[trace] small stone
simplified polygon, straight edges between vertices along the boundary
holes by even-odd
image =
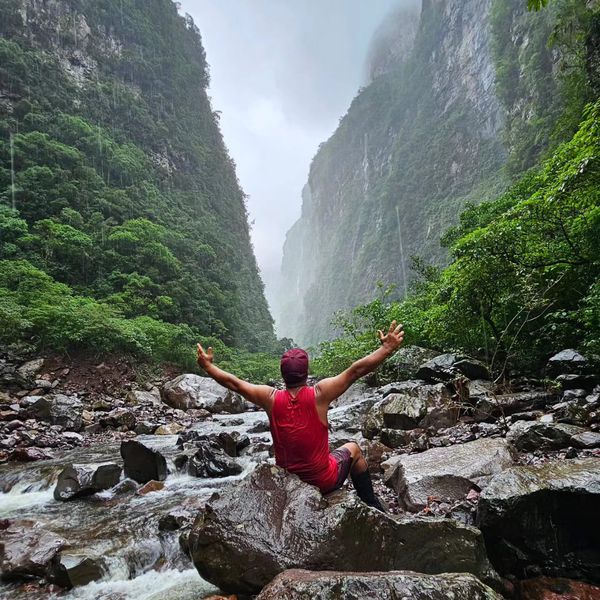
[[[112,489],[112,493],[116,496],[120,496],[135,493],[140,487],[140,485],[132,479],[126,478],[121,481],[115,486]]]
[[[84,586],[103,577],[106,571],[106,566],[102,558],[83,555],[71,554],[63,552],[55,557],[50,567],[50,578],[63,588],[69,589],[79,586]]]
[[[569,389],[564,392],[563,397],[564,401],[574,400],[587,397],[587,391],[584,389]]]
[[[145,495],[152,492],[156,492],[164,489],[165,485],[164,482],[160,481],[151,480],[138,489],[136,492],[137,495]]]
[[[86,410],[82,410],[82,418],[84,422],[89,423],[93,423],[94,419],[94,413],[90,411]]]
[[[588,449],[599,448],[600,446],[600,433],[595,432],[591,431],[586,431],[572,436],[571,440],[574,445],[580,448]]]
[[[38,389],[44,390],[48,390],[52,389],[52,383],[49,381],[43,379],[39,379],[35,381],[35,384]]]
[[[571,459],[579,457],[578,456],[578,452],[575,448],[571,447],[570,447],[566,450],[565,455],[566,460],[567,459]]]
[[[54,457],[47,452],[41,449],[33,447],[26,448],[18,448],[12,451],[8,456],[8,461],[29,462],[52,459]]]
[[[154,433],[157,428],[157,424],[149,421],[143,421],[137,423],[134,430],[136,434],[141,435],[149,435]]]
[[[554,416],[551,414],[545,414],[541,416],[539,420],[542,423],[552,423],[554,420]]]
[[[155,435],[176,435],[185,428],[178,423],[172,421],[170,424],[164,425],[159,426],[154,432]]]
[[[17,411],[13,410],[3,410],[5,411],[0,411],[0,421],[11,421],[19,417],[19,413]]]

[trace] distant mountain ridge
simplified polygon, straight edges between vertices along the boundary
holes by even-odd
[[[556,52],[546,46],[555,14],[551,10],[531,15],[521,0],[423,0],[417,17],[410,5],[393,13],[374,43],[369,65],[372,81],[358,93],[333,136],[322,144],[311,165],[308,181],[302,193],[302,215],[289,231],[286,237],[276,313],[280,333],[308,346],[332,335],[330,322],[335,310],[350,308],[375,297],[377,283],[396,284],[396,296],[402,296],[411,277],[410,265],[413,254],[438,265],[446,260],[446,251],[439,244],[441,234],[453,224],[468,201],[476,202],[492,197],[508,185],[507,166],[515,154],[514,147],[533,122],[539,127],[537,142],[514,169],[523,170],[532,165],[548,143],[548,135],[561,104],[555,78]],[[544,118],[544,127],[535,121]]]

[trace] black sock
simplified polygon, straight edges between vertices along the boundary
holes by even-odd
[[[380,501],[375,494],[373,488],[371,477],[369,471],[365,470],[364,472],[356,474],[352,473],[351,478],[355,489],[360,499],[368,505],[374,507],[383,512],[386,512]]]

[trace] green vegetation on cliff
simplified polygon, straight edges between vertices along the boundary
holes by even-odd
[[[460,223],[446,234],[444,241],[450,250],[452,261],[446,269],[420,268],[422,277],[407,300],[400,302],[388,302],[385,296],[338,318],[345,332],[339,339],[322,345],[316,368],[323,373],[336,371],[378,344],[372,332],[394,318],[406,325],[407,342],[442,349],[455,349],[483,357],[498,374],[510,366],[530,371],[542,366],[549,355],[566,347],[574,347],[600,354],[600,105],[599,101],[587,107],[583,122],[573,138],[559,146],[540,167],[529,172],[496,200],[468,208],[461,216]]]
[[[322,344],[314,367],[321,375],[338,371],[378,345],[372,332],[394,319],[405,324],[408,343],[444,350],[462,351],[486,360],[496,376],[513,368],[529,373],[541,368],[550,355],[566,347],[578,348],[597,358],[600,354],[600,119],[599,81],[600,11],[575,0],[561,0],[552,5],[541,25],[536,25],[514,0],[494,0],[493,23],[498,92],[507,112],[508,170],[515,173],[537,162],[536,166],[517,177],[513,185],[493,200],[467,206],[456,226],[449,229],[440,241],[449,249],[450,264],[444,269],[416,260],[413,267],[418,277],[405,301],[391,301],[389,288],[371,302],[337,316],[336,324],[343,333],[334,341]],[[563,74],[553,78],[543,37],[544,31],[562,56]],[[531,38],[517,49],[506,31],[528,31]],[[523,112],[523,98],[529,98],[531,102]],[[393,377],[393,370],[382,375]]]
[[[43,9],[28,0],[0,0],[0,314],[3,321],[0,342],[23,341],[39,348],[62,350],[130,351],[155,358],[181,360],[197,335],[217,336],[232,347],[274,349],[273,327],[250,241],[244,197],[207,96],[208,72],[199,32],[189,17],[182,18],[171,0],[81,0],[51,3]]]

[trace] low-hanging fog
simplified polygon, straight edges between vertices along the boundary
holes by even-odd
[[[200,29],[211,70],[211,94],[214,109],[221,112],[221,126],[227,146],[236,164],[241,184],[247,195],[254,248],[266,287],[267,297],[271,302],[274,279],[280,267],[282,246],[287,231],[300,214],[301,190],[306,180],[310,162],[320,144],[330,136],[366,76],[365,62],[372,36],[392,8],[399,4],[399,0],[378,0],[372,3],[361,0],[302,0],[298,2],[283,2],[279,0],[183,0],[181,11],[191,14]]]

